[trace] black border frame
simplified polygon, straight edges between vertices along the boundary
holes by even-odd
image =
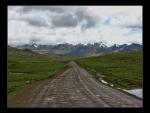
[[[33,4],[38,5],[47,5],[45,4],[52,5],[142,5],[144,2],[144,0],[1,0],[4,4],[13,5],[22,5],[26,4],[35,5]]]
[[[85,0],[80,1],[74,0],[64,0],[66,1],[60,0],[44,0],[40,1],[36,0],[35,1],[27,0],[11,0],[5,1],[7,0],[2,0],[2,3],[0,4],[1,12],[0,20],[2,20],[2,41],[0,41],[0,45],[2,50],[2,56],[0,55],[2,59],[1,65],[2,69],[2,74],[0,74],[0,87],[4,90],[0,90],[0,111],[4,111],[5,112],[10,110],[14,111],[15,110],[20,111],[24,110],[22,111],[29,112],[27,111],[36,112],[44,112],[42,111],[49,112],[54,112],[58,111],[65,112],[67,111],[72,112],[93,112],[93,111],[98,113],[99,112],[139,112],[143,112],[144,110],[144,100],[143,103],[143,108],[134,108],[130,109],[126,108],[83,108],[85,109],[79,108],[68,108],[70,109],[62,108],[35,108],[37,109],[31,108],[7,108],[7,37],[7,7],[10,5],[50,5],[89,5],[102,6],[100,5],[106,6],[110,5],[110,6],[114,5],[114,6],[118,5],[121,6],[128,5],[126,6],[131,5],[136,6],[134,5],[139,5],[144,7],[144,3],[143,0],[101,0],[97,1],[91,0],[93,1]],[[143,27],[143,32],[144,30],[144,25]],[[143,79],[144,81],[144,76]],[[144,71],[144,69],[142,70]],[[144,74],[144,72],[142,73]],[[144,35],[144,32],[143,33]],[[144,59],[143,60],[144,62]]]

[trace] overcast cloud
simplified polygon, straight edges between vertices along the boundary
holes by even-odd
[[[82,44],[92,43],[100,41],[104,41],[109,45],[115,44],[131,43],[135,42],[136,43],[142,43],[142,6],[8,6],[8,44],[13,46],[25,44],[30,43],[33,41],[40,44],[50,44],[69,43],[73,44],[84,43]]]

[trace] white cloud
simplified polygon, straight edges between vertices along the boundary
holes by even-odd
[[[88,43],[92,43],[100,41],[105,41],[109,45],[111,45],[115,43],[118,44],[128,43],[133,42],[142,42],[142,7],[140,6],[84,6],[79,6],[81,7],[76,6],[72,7],[65,6],[61,7],[62,11],[56,9],[60,7],[54,7],[54,8],[50,10],[47,8],[23,11],[22,10],[23,7],[9,6],[8,9],[8,44],[11,45],[17,45],[29,43],[32,39],[37,40],[37,43],[46,44],[70,43],[73,44],[84,43],[84,44]],[[80,11],[78,18],[82,18],[78,20],[78,24],[71,27],[68,27],[65,22],[60,24],[63,26],[54,26],[52,22],[52,19],[61,18],[61,15],[68,14],[72,14],[70,15],[74,17],[72,18],[77,18],[77,16],[74,12],[78,12]],[[90,26],[85,29],[82,29],[84,24],[88,26]],[[135,28],[140,29],[133,33],[132,31]],[[70,23],[73,20],[69,20]],[[55,10],[59,12],[57,12],[53,11]]]
[[[127,44],[135,42],[136,43],[140,43],[140,40],[142,43],[142,34],[141,32],[137,33],[135,34],[137,35],[125,35],[131,32],[131,28],[127,28],[115,27],[106,26],[102,26],[100,29],[101,35],[102,35],[102,39],[106,41],[108,45],[116,44],[120,44],[129,43]]]

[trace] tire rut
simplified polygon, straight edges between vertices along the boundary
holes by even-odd
[[[34,93],[29,100],[29,101],[28,105],[24,105],[28,107],[33,107],[37,108],[38,107],[43,108],[54,107],[71,107],[69,108],[76,107],[98,107],[102,108],[103,107],[142,107],[142,101],[135,98],[131,96],[112,88],[96,81],[88,72],[81,68],[74,62],[69,62],[70,68],[66,70],[66,71],[55,78],[51,79],[47,81],[42,85],[41,86],[37,86],[33,92]]]

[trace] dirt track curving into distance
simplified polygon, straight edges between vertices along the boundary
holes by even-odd
[[[65,72],[53,79],[48,80],[47,82],[40,86],[36,86],[38,87],[33,90],[33,94],[28,100],[27,98],[28,102],[24,107],[50,107],[99,107],[99,108],[106,107],[142,107],[142,100],[140,100],[132,96],[119,91],[103,84],[95,80],[88,72],[81,68],[74,62],[69,62],[70,68],[65,71]]]

